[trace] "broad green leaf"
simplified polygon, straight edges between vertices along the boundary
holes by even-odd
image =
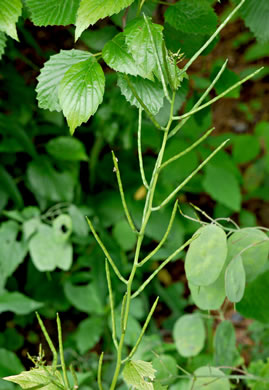
[[[258,138],[250,134],[243,134],[245,135],[240,135],[236,136],[233,140],[233,150],[232,152],[233,156],[234,161],[235,159],[236,164],[243,164],[249,162],[254,159],[259,155],[260,151],[260,143]]]
[[[229,171],[221,167],[208,164],[205,169],[205,176],[202,182],[204,188],[207,193],[215,200],[219,202],[228,207],[234,211],[239,211],[241,207],[241,198],[240,186],[236,177]]]
[[[214,87],[217,94],[220,94],[235,84],[239,81],[240,81],[240,77],[234,72],[229,69],[226,68],[217,82]],[[229,93],[225,95],[225,98],[239,98],[240,94],[240,86],[239,86]],[[216,65],[218,66],[215,66],[211,75],[210,76],[210,80],[213,81],[217,74],[220,70],[221,69],[221,65]]]
[[[131,229],[127,221],[125,220],[121,220],[114,226],[113,231],[113,235],[118,243],[122,249],[126,251],[131,250],[133,249],[136,242],[136,236]]]
[[[231,302],[236,303],[240,301],[243,297],[245,289],[246,281],[246,275],[245,270],[243,265],[242,256],[238,255],[239,256],[235,256],[228,266],[226,271],[225,278],[225,288],[226,294],[228,298]]]
[[[248,369],[248,373],[252,375],[260,378],[260,380],[252,380],[250,379],[246,381],[248,386],[252,390],[267,390],[268,386],[269,374],[269,360],[267,357],[266,361],[262,360],[259,360],[253,361],[249,364]]]
[[[65,74],[60,83],[59,90],[59,101],[64,115],[67,119],[71,134],[73,134],[76,128],[84,122],[87,122],[90,117],[95,113],[103,98],[105,83],[105,77],[101,67],[94,57],[91,57],[87,60],[73,65]]]
[[[55,241],[61,243],[67,241],[72,232],[72,220],[70,216],[66,214],[62,214],[60,215],[54,219],[52,224]]]
[[[127,46],[125,40],[125,36],[123,33],[119,33],[110,41],[104,46],[102,53],[103,58],[109,67],[116,71],[136,76],[140,74],[142,77],[142,75],[139,71],[139,65],[135,63],[135,61],[131,54],[127,50]]]
[[[226,378],[224,373],[220,369],[213,367],[209,366],[201,367],[194,371],[194,379],[192,379],[190,383],[189,390],[200,390],[204,388],[208,390],[230,390],[230,384],[228,379]]]
[[[0,350],[0,374],[1,378],[4,376],[17,374],[21,372],[24,368],[18,357],[12,352],[2,348]]]
[[[29,249],[32,260],[35,266],[38,270],[42,272],[47,271],[53,271],[57,267],[63,270],[67,270],[71,267],[73,256],[73,249],[71,244],[67,242],[61,242],[61,240],[57,240],[54,229],[49,226],[44,224],[40,224],[38,231],[31,239],[29,245]]]
[[[131,386],[139,390],[153,390],[153,383],[150,381],[153,381],[155,377],[155,370],[152,366],[152,363],[139,360],[132,360],[127,362],[124,368],[123,372],[123,376],[124,380],[128,386]],[[145,379],[151,380],[149,381]]]
[[[239,364],[238,360],[240,357],[236,347],[236,339],[235,330],[233,325],[231,321],[225,320],[220,323],[217,327],[214,340],[214,360],[216,366],[226,366],[235,367]]]
[[[255,0],[246,0],[245,4],[242,7],[240,11],[245,21],[246,26],[249,27],[259,41],[264,42],[269,41],[269,27],[268,23],[269,15],[269,4],[267,0],[259,0],[258,2]]]
[[[7,312],[12,312],[19,315],[26,315],[38,309],[43,306],[43,303],[37,302],[18,292],[6,292],[0,296],[0,313]]]
[[[88,157],[86,153],[84,144],[80,141],[73,137],[61,136],[51,139],[46,145],[46,149],[49,154],[55,158],[59,160],[70,161],[87,161]]]
[[[140,73],[139,71],[140,76],[145,77],[151,78],[151,73],[156,66],[157,62],[156,55],[160,60],[162,53],[162,42],[163,38],[162,34],[163,26],[153,23],[148,19],[147,24],[144,18],[137,18],[129,23],[126,27],[124,31],[125,39],[128,51],[132,56],[136,65],[139,66]]]
[[[134,0],[117,0],[119,1],[111,0],[81,0],[77,15],[76,25],[75,40],[77,40],[85,29],[86,29],[91,25],[95,24],[98,20],[114,14],[119,13],[123,9],[131,5]]]
[[[163,89],[160,83],[151,81],[140,77],[126,76],[119,74],[118,77],[118,86],[120,87],[122,95],[124,95],[127,101],[132,105],[136,106],[138,108],[142,108],[139,102],[131,90],[135,90],[135,92],[139,98],[153,115],[155,115],[158,113],[164,102],[164,94]]]
[[[224,271],[222,271],[220,275],[216,281],[212,284],[207,286],[199,286],[195,285],[190,282],[188,283],[191,293],[192,298],[194,302],[200,309],[205,310],[218,310],[222,305],[225,299],[226,294],[225,294]]]
[[[10,220],[2,224],[0,228],[0,249],[1,247],[0,256],[0,293],[5,285],[7,278],[13,274],[13,273],[22,262],[27,252],[26,243],[17,241],[17,237],[19,232],[19,225],[15,222]]]
[[[163,355],[159,355],[152,361],[152,365],[156,372],[156,380],[161,382],[156,382],[158,383],[163,382],[167,384],[167,385],[173,383],[178,373],[177,362],[175,358],[169,355],[167,355],[161,354]],[[157,388],[154,384],[154,390],[158,390],[158,386]],[[162,390],[161,387],[160,390]]]
[[[226,260],[227,254],[227,245],[225,232],[219,227],[215,225],[208,225],[199,229],[196,233],[199,236],[193,240],[190,245],[187,254],[185,262],[185,270],[188,281],[198,286],[206,286],[210,285],[216,281],[220,275]]]
[[[39,368],[35,368],[29,371],[24,371],[18,375],[6,377],[4,379],[11,382],[15,383],[21,386],[22,389],[27,389],[31,390],[31,389],[54,390],[59,390],[59,388],[63,388],[64,384],[61,375],[59,371],[55,371],[51,366],[46,366],[46,368],[41,367]]]
[[[102,318],[95,316],[84,320],[80,322],[78,327],[75,333],[74,338],[75,342],[80,353],[83,354],[89,350],[94,347],[99,340],[103,332],[104,328],[104,322]]]
[[[241,255],[243,262],[244,267],[246,274],[246,280],[251,281],[255,279],[261,272],[263,272],[268,261],[269,247],[269,243],[268,238],[266,234],[260,230],[251,228],[246,228],[234,233],[229,237],[228,242],[228,258],[230,261],[233,259],[242,251]]]
[[[83,312],[91,314],[103,314],[103,306],[97,291],[94,286],[95,285],[90,284],[82,286],[78,286],[74,285],[67,281],[64,286],[64,291],[67,298],[74,306],[77,309]]]
[[[236,305],[237,311],[247,318],[251,318],[267,324],[269,323],[269,307],[267,298],[269,289],[269,271],[261,274],[253,281],[247,284],[244,295],[243,299]]]
[[[38,102],[40,108],[47,109],[51,111],[61,111],[61,107],[59,103],[58,93],[58,89],[61,81],[65,74],[71,67],[73,65],[86,60],[92,55],[89,52],[77,50],[73,49],[74,50],[61,50],[58,54],[51,56],[42,69],[40,74],[37,79],[38,80],[38,84],[36,89]]]
[[[80,237],[84,237],[88,236],[89,228],[89,226],[87,222],[86,223],[85,215],[78,207],[74,205],[70,205],[68,209],[68,212],[72,220],[73,233]]]
[[[212,8],[206,0],[199,0],[199,2],[196,0],[183,0],[169,7],[168,8],[165,13],[165,21],[171,25],[172,27],[185,33],[198,34],[200,35],[211,34],[216,31],[217,23],[217,17]]]
[[[0,0],[0,31],[4,32],[11,37],[16,40],[18,40],[18,38],[16,28],[16,23],[22,11],[22,4],[21,0]]]
[[[15,181],[12,177],[2,165],[0,167],[0,183],[1,187],[9,196],[13,201],[18,208],[24,207],[23,206],[23,199],[22,197]]]
[[[204,324],[201,318],[196,314],[186,314],[179,318],[176,322],[173,329],[173,338],[177,349],[180,354],[185,357],[189,357],[198,355],[200,353],[204,346],[206,336]]]
[[[4,33],[0,31],[0,58],[1,60],[3,53],[4,55],[4,52],[6,45],[7,38],[5,34]]]
[[[75,24],[76,19],[76,15],[79,5],[80,0],[43,0],[26,0],[26,4],[30,11],[31,15],[31,19],[36,26],[60,25],[64,25]]]

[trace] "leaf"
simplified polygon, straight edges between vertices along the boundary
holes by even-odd
[[[142,108],[139,102],[136,98],[132,91],[133,88],[137,95],[147,108],[153,115],[157,114],[163,105],[164,94],[163,89],[160,83],[151,81],[140,77],[126,76],[119,74],[118,77],[118,86],[120,87],[122,95],[124,95],[127,101],[132,105],[136,106],[138,108]]]
[[[238,164],[243,164],[249,162],[254,159],[259,155],[260,151],[260,146],[259,139],[256,137],[252,135],[248,134],[243,134],[245,135],[240,135],[236,136],[233,140],[233,153],[232,151],[234,161]]]
[[[219,227],[215,225],[208,225],[199,229],[196,233],[199,236],[191,242],[186,256],[185,267],[186,274],[188,281],[198,286],[208,286],[215,282],[219,277],[225,263],[227,255],[227,245],[225,232]]]
[[[73,134],[76,128],[84,122],[85,122],[95,113],[103,98],[105,83],[105,77],[102,69],[94,57],[91,57],[87,60],[73,65],[65,74],[60,83],[59,92],[59,99],[61,107],[69,125],[71,134]]]
[[[230,302],[236,303],[240,301],[243,297],[245,289],[246,279],[246,275],[245,270],[243,264],[242,258],[239,254],[231,261],[227,268],[225,276],[225,286],[226,294]]]
[[[165,383],[168,385],[173,383],[178,373],[177,362],[175,358],[169,355],[161,354],[156,357],[152,362],[153,367],[156,371],[156,380],[160,382],[157,382],[154,383],[154,390],[167,390],[158,386],[161,385],[160,381]],[[156,386],[155,385],[155,384],[160,384]]]
[[[104,322],[102,318],[98,317],[91,317],[80,322],[78,327],[75,333],[74,338],[78,349],[81,354],[85,353],[96,345],[100,338],[103,332],[104,328]]]
[[[81,0],[77,15],[75,36],[75,40],[77,40],[85,29],[86,29],[91,25],[95,24],[98,20],[114,14],[119,13],[123,9],[131,5],[134,0],[116,0],[118,1],[112,0]]]
[[[234,211],[239,211],[241,207],[241,198],[240,186],[236,177],[229,171],[221,167],[208,164],[205,169],[205,176],[202,182],[202,184],[206,192],[215,200],[219,202],[228,207]]]
[[[22,364],[16,354],[12,352],[2,348],[0,350],[0,374],[1,378],[4,376],[20,373],[24,368]]]
[[[64,25],[75,24],[76,19],[76,15],[79,5],[80,0],[43,0],[26,0],[26,4],[30,10],[32,22],[37,26],[60,25]]]
[[[55,371],[51,366],[44,366],[46,367],[35,368],[28,371],[24,371],[18,375],[6,377],[4,379],[11,382],[15,383],[21,386],[22,389],[27,389],[31,390],[31,389],[54,390],[59,390],[59,388],[63,388],[64,384],[61,375],[59,371]]]
[[[205,388],[208,390],[230,390],[230,385],[229,381],[225,376],[225,374],[219,369],[214,367],[208,366],[210,367],[204,366],[206,367],[201,367],[196,370],[195,369],[194,376],[195,379],[191,379],[189,388],[193,390],[202,390],[200,389]]]
[[[238,360],[240,356],[236,348],[236,337],[234,327],[231,321],[225,320],[220,323],[217,327],[214,340],[214,362],[216,366],[227,366],[234,367],[238,365]]]
[[[0,169],[0,181],[1,187],[10,197],[18,208],[22,208],[24,203],[21,195],[16,183],[12,177],[1,164]]]
[[[86,153],[85,147],[83,143],[77,139],[73,137],[62,136],[51,139],[46,145],[47,152],[55,158],[59,160],[68,161],[87,161],[88,157]]]
[[[72,232],[72,220],[70,216],[66,214],[62,214],[60,215],[54,219],[52,224],[55,241],[58,243],[63,243],[67,241],[70,236]]]
[[[57,267],[63,270],[68,270],[71,266],[73,258],[73,249],[71,244],[66,242],[62,242],[55,237],[55,233],[53,228],[49,226],[44,224],[40,224],[38,231],[31,239],[29,243],[29,249],[32,260],[35,266],[40,272],[49,271],[53,271]]]
[[[197,307],[203,310],[218,310],[222,305],[226,296],[225,292],[224,273],[223,270],[220,275],[216,281],[212,284],[207,286],[197,286],[188,281],[188,283],[191,293],[192,298]]]
[[[139,360],[132,360],[127,362],[124,368],[123,372],[123,376],[124,380],[128,386],[132,386],[139,390],[153,390],[153,383],[145,380],[147,378],[153,381],[155,377],[155,372],[156,370],[152,367],[152,363]]]
[[[267,299],[269,287],[269,271],[261,274],[253,281],[249,283],[246,287],[244,296],[242,300],[236,305],[237,311],[247,318],[251,318],[264,323],[269,324],[269,308]]]
[[[212,8],[206,0],[199,0],[199,3],[195,0],[181,0],[181,1],[172,6],[168,7],[165,13],[165,21],[171,25],[172,27],[185,33],[198,34],[200,35],[211,34],[216,31],[217,23],[217,17]]]
[[[241,254],[246,275],[247,282],[255,279],[264,269],[268,260],[269,248],[269,243],[267,235],[263,232],[258,229],[246,228],[234,233],[229,237],[228,242],[228,258],[230,261],[237,256],[240,252],[244,250]]]
[[[123,33],[119,33],[110,41],[104,46],[102,53],[103,58],[109,67],[116,71],[136,76],[140,74],[139,70],[139,66],[136,64],[134,59],[131,54],[127,50],[127,46],[125,40],[125,36]]]
[[[136,236],[131,229],[127,221],[126,220],[122,220],[118,222],[117,223],[113,229],[113,235],[120,246],[123,250],[128,251],[133,249],[136,242]]]
[[[91,314],[103,314],[104,309],[98,293],[93,285],[89,284],[84,286],[78,286],[74,285],[67,281],[64,286],[64,291],[67,298],[74,306],[77,310]]]
[[[18,38],[16,28],[16,23],[22,11],[22,4],[21,0],[0,0],[0,31],[4,32],[11,37],[16,40],[18,40]]]
[[[2,56],[4,53],[6,45],[7,38],[5,34],[4,33],[0,31],[0,58],[1,60]]]
[[[72,220],[73,233],[80,237],[87,237],[88,235],[89,230],[89,226],[87,222],[86,221],[85,216],[82,212],[78,207],[74,205],[70,205],[68,209],[68,212]]]
[[[0,291],[4,288],[7,278],[13,274],[13,273],[22,262],[27,252],[27,248],[25,243],[17,241],[17,236],[19,232],[19,225],[13,221],[9,221],[2,224],[0,230],[0,245],[1,249],[0,256]]]
[[[26,315],[38,309],[43,306],[43,303],[37,302],[18,292],[6,292],[0,296],[0,313],[7,312],[12,312],[18,315]]]
[[[269,4],[267,0],[259,0],[259,3],[255,0],[246,0],[242,7],[240,11],[244,19],[246,26],[249,27],[259,41],[264,42],[269,41],[269,27],[268,23],[269,15]]]
[[[177,349],[180,354],[185,357],[189,357],[198,355],[200,353],[204,346],[206,334],[204,324],[201,318],[196,314],[186,314],[179,318],[176,322],[173,329],[173,338]]]
[[[73,65],[86,60],[92,55],[88,52],[73,49],[71,50],[61,50],[58,54],[51,56],[42,69],[40,74],[37,78],[38,84],[36,89],[38,102],[40,108],[47,109],[51,111],[61,111],[61,107],[59,103],[58,92],[59,85],[65,74],[71,67]]]
[[[234,72],[229,69],[226,68],[223,72],[221,76],[215,85],[215,90],[218,95],[220,94],[235,84],[239,81],[240,81],[240,77]],[[240,86],[225,95],[225,98],[239,98],[240,96]],[[221,68],[221,65],[217,66],[215,66],[211,75],[210,76],[210,80],[213,81],[217,75]]]
[[[147,24],[144,18],[138,18],[128,23],[124,31],[125,39],[128,51],[132,56],[136,65],[139,66],[140,73],[139,71],[140,76],[145,77],[151,78],[151,73],[156,66],[157,62],[156,55],[160,58],[162,55],[162,42],[163,38],[162,33],[163,27],[160,25],[152,23],[148,18],[147,20]]]

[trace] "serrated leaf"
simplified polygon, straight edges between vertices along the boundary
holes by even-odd
[[[77,15],[76,25],[75,40],[77,40],[85,29],[86,29],[91,25],[95,24],[98,20],[114,14],[119,13],[123,9],[131,5],[135,0],[116,0],[118,1],[112,0],[81,0]]]
[[[140,68],[140,75],[143,77],[147,77],[151,78],[151,73],[156,66],[157,62],[156,55],[161,58],[162,52],[162,42],[163,38],[162,34],[163,26],[153,23],[147,18],[147,24],[144,18],[137,18],[129,23],[124,30],[124,34],[126,38],[126,44],[129,52],[132,56],[135,62]]]
[[[225,276],[225,286],[226,294],[230,302],[236,303],[240,301],[243,297],[245,289],[246,279],[246,275],[245,270],[243,264],[242,258],[239,254],[231,261],[227,268]]]
[[[239,211],[241,207],[241,202],[242,198],[239,184],[237,178],[232,173],[225,169],[221,167],[208,164],[205,169],[206,173],[202,183],[205,190],[213,199],[221,203],[226,206],[235,211]]]
[[[53,228],[49,226],[44,224],[40,224],[37,234],[32,237],[29,244],[29,249],[32,260],[35,266],[38,270],[42,272],[47,271],[53,271],[57,267],[64,270],[68,270],[72,263],[73,253],[73,249],[71,244],[64,242],[57,241]]]
[[[22,11],[22,4],[21,0],[0,0],[0,31],[4,32],[11,37],[16,40],[18,40],[18,38],[16,28],[16,23]]]
[[[200,353],[204,346],[206,334],[204,324],[201,318],[196,314],[186,314],[178,319],[175,324],[173,330],[173,338],[177,349],[180,354],[185,357],[189,357],[198,355]]]
[[[215,225],[208,225],[199,229],[196,233],[198,237],[192,241],[188,250],[185,262],[185,268],[187,279],[192,283],[198,286],[206,286],[210,285],[216,281],[220,275],[226,260],[227,254],[227,245],[225,232],[219,227]]]
[[[80,0],[26,0],[26,4],[30,11],[31,15],[31,19],[36,26],[60,25],[64,25],[75,24],[76,18],[76,14],[79,6]]]
[[[7,292],[1,295],[0,296],[0,313],[7,312],[12,312],[19,315],[26,315],[38,309],[43,306],[43,303],[35,301],[24,295],[18,292]]]
[[[136,64],[134,59],[131,54],[127,50],[127,46],[125,40],[125,36],[123,33],[119,33],[110,41],[104,46],[102,53],[103,58],[109,67],[116,71],[136,76],[141,73],[139,71],[139,66]]]
[[[0,31],[0,58],[1,60],[2,56],[4,53],[6,45],[7,38],[5,34],[4,33]]]
[[[105,78],[104,73],[101,67],[94,57],[91,57],[87,60],[73,65],[65,74],[62,80],[61,80],[58,94],[61,107],[69,125],[71,134],[73,134],[76,128],[84,122],[87,122],[90,117],[95,113],[103,98],[105,83]]]
[[[132,91],[133,88],[137,95],[147,108],[153,115],[157,114],[163,105],[164,99],[164,94],[163,89],[160,83],[151,81],[140,77],[126,76],[119,74],[118,77],[118,85],[120,88],[122,93],[130,104],[135,106],[138,108],[142,108],[139,102]]]
[[[83,51],[72,49],[74,50],[61,50],[58,54],[51,56],[49,60],[45,64],[41,71],[40,75],[38,77],[38,84],[36,89],[38,102],[40,108],[47,109],[51,111],[61,111],[61,107],[59,103],[58,92],[59,85],[65,74],[71,67],[73,65],[86,60],[92,55],[88,52]]]
[[[194,390],[200,390],[204,388],[208,390],[230,390],[230,384],[224,373],[219,369],[214,367],[208,366],[204,366],[206,367],[201,367],[195,370],[193,378],[190,382],[189,389]]]
[[[217,24],[217,16],[212,8],[206,0],[199,0],[199,2],[196,0],[182,0],[175,5],[168,7],[165,13],[165,21],[171,25],[172,27],[185,33],[197,34],[201,35],[212,34],[216,30]]]
[[[55,371],[52,367],[48,366],[45,367],[35,368],[29,371],[24,371],[18,375],[2,378],[8,381],[15,383],[21,386],[22,389],[31,389],[54,390],[58,390],[64,386],[63,381],[61,375],[59,371]]]
[[[246,26],[249,27],[259,41],[264,42],[269,41],[269,26],[268,22],[269,18],[269,4],[267,0],[259,0],[258,2],[255,0],[246,0],[245,4],[242,7],[240,11],[245,21]]]
[[[59,160],[70,161],[87,161],[88,157],[86,153],[84,144],[77,139],[73,137],[62,136],[51,139],[46,145],[47,152],[55,158]]]
[[[139,390],[153,390],[153,383],[145,380],[145,378],[149,378],[152,382],[155,377],[155,372],[156,370],[152,367],[152,363],[139,360],[132,360],[127,362],[124,368],[123,373],[123,377],[127,385],[132,386]]]

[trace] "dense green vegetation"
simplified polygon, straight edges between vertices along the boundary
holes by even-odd
[[[24,0],[0,0],[1,109],[0,120],[0,243],[0,310],[1,314],[0,357],[1,377],[13,376],[9,381],[0,379],[0,389],[13,390],[17,388],[50,390],[78,388],[82,390],[116,388],[192,390],[202,388],[226,390],[230,388],[264,390],[269,386],[268,304],[269,270],[268,264],[269,130],[266,89],[269,75],[269,6],[266,0],[227,1],[197,0],[164,1],[104,0]]]

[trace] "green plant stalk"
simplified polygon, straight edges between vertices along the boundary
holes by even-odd
[[[62,335],[62,331],[60,318],[58,312],[57,315],[57,324],[58,336],[59,348],[61,363],[63,374],[65,386],[67,390],[71,390],[70,388],[70,384],[67,376],[67,372],[65,363],[63,347]]]
[[[111,313],[112,331],[112,338],[116,349],[118,349],[118,345],[116,337],[116,325],[115,321],[114,304],[113,294],[112,289],[110,273],[109,267],[107,259],[106,258],[105,264],[105,268],[106,272],[107,282],[109,293],[109,297]]]
[[[134,224],[130,214],[128,208],[125,197],[123,187],[120,173],[118,163],[118,161],[113,151],[112,150],[112,155],[114,166],[114,170],[116,174],[119,189],[122,202],[126,217],[129,224],[133,232],[137,234],[138,233],[136,228]]]
[[[138,126],[138,150],[139,164],[141,177],[143,184],[147,190],[149,187],[149,186],[145,176],[143,161],[142,150],[141,134],[142,126],[142,110],[140,107],[139,111]]]
[[[103,390],[102,382],[101,378],[102,374],[102,367],[104,352],[102,352],[99,359],[98,368],[97,380],[98,384],[99,390]]]
[[[72,364],[70,366],[70,371],[74,381],[74,389],[78,389],[79,388],[78,381],[76,373]]]
[[[53,369],[57,370],[56,369],[57,365],[58,355],[55,347],[48,333],[40,316],[39,315],[37,311],[36,313],[35,313],[39,323],[40,327],[45,338],[48,344],[53,355],[53,365],[52,363]]]

